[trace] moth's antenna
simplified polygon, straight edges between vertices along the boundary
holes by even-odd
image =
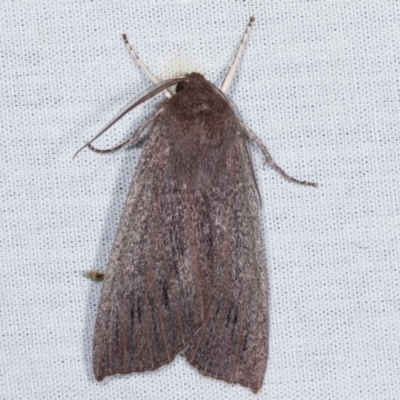
[[[122,34],[122,38],[125,44],[135,61],[143,70],[149,78],[154,84],[158,84],[160,81],[157,77],[153,75],[145,65],[139,58],[135,51],[134,51],[127,38],[125,34]],[[167,90],[162,91],[167,98],[171,98],[172,97],[171,93]]]
[[[236,54],[235,58],[223,82],[221,87],[221,91],[224,93],[226,92],[233,78],[236,69],[244,48],[246,42],[250,32],[252,28],[252,25],[255,20],[256,19],[252,16],[250,19],[238,50]]]

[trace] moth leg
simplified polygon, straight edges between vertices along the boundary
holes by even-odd
[[[149,125],[163,110],[164,109],[160,109],[155,115],[144,122],[135,133],[132,137],[128,139],[119,145],[113,148],[109,149],[99,149],[95,147],[89,141],[86,145],[88,148],[94,152],[102,154],[115,152],[116,151],[126,146],[131,144],[135,145],[138,141],[142,132],[146,129]]]
[[[156,84],[160,83],[160,80],[154,75],[151,72],[139,58],[137,54],[133,49],[128,40],[126,36],[126,34],[122,34],[122,38],[124,42],[125,45],[139,67],[142,68],[145,73],[154,84]],[[164,95],[168,98],[171,98],[172,96],[170,92],[166,89],[163,91]]]
[[[226,92],[232,80],[244,48],[246,42],[252,27],[252,25],[255,20],[256,19],[252,16],[250,19],[245,32],[242,39],[241,43],[237,52],[234,60],[223,82],[221,87],[221,91],[224,93]]]
[[[278,166],[271,156],[266,148],[258,136],[247,126],[244,123],[240,122],[241,126],[245,129],[249,137],[255,142],[262,152],[265,158],[266,162],[286,179],[291,182],[303,185],[310,186],[318,187],[318,183],[303,181],[298,180],[290,176]]]
[[[104,273],[99,272],[94,270],[90,270],[92,271],[85,272],[85,276],[90,279],[94,281],[102,281],[104,278]]]

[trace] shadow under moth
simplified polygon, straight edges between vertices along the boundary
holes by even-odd
[[[254,140],[264,154],[267,163],[290,181],[305,185],[317,185],[291,178],[275,163],[260,140],[236,115],[225,93],[229,86],[254,21],[251,17],[234,61],[220,89],[195,72],[161,82],[149,71],[123,36],[126,45],[136,61],[155,84],[140,100],[130,102],[94,139],[82,146],[99,153],[113,152],[129,144],[136,144],[144,130],[150,132],[131,185],[105,274],[93,271],[88,274],[93,279],[103,281],[94,332],[93,353],[94,376],[99,381],[109,375],[154,370],[172,361],[179,352],[183,352],[190,364],[206,375],[248,387],[256,394],[262,386],[268,358],[268,290],[265,258],[259,218],[259,204],[256,182],[246,144],[246,137]],[[132,109],[163,91],[167,98],[160,103],[154,115],[142,125],[132,137],[113,149],[101,150],[94,147],[92,142]],[[167,89],[174,85],[176,94],[172,95]]]

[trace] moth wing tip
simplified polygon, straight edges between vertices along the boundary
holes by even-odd
[[[100,382],[104,380],[103,379],[107,376],[104,374],[94,373],[94,374],[96,381]]]
[[[251,386],[250,389],[254,394],[258,394],[261,388],[262,387],[259,387]]]

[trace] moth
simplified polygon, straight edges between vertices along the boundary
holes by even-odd
[[[269,164],[288,180],[299,184],[316,186],[316,184],[297,180],[286,174],[273,160],[260,140],[236,115],[225,93],[229,86],[254,21],[251,17],[233,63],[220,89],[195,72],[161,82],[151,73],[137,56],[124,35],[123,39],[134,58],[156,85],[139,100],[129,103],[96,137],[83,146],[100,153],[108,153],[137,142],[144,131],[150,132],[133,179],[105,273],[91,272],[90,276],[98,281],[104,277],[94,330],[93,355],[94,376],[100,381],[111,375],[154,370],[171,361],[182,351],[190,363],[205,375],[249,387],[255,394],[262,386],[268,358],[268,288],[265,257],[260,225],[257,187],[245,138],[255,140]],[[113,149],[101,150],[93,146],[92,142],[132,109],[162,91],[168,97],[160,103],[154,115],[142,125],[132,137]],[[167,89],[175,85],[176,94],[172,95]]]

